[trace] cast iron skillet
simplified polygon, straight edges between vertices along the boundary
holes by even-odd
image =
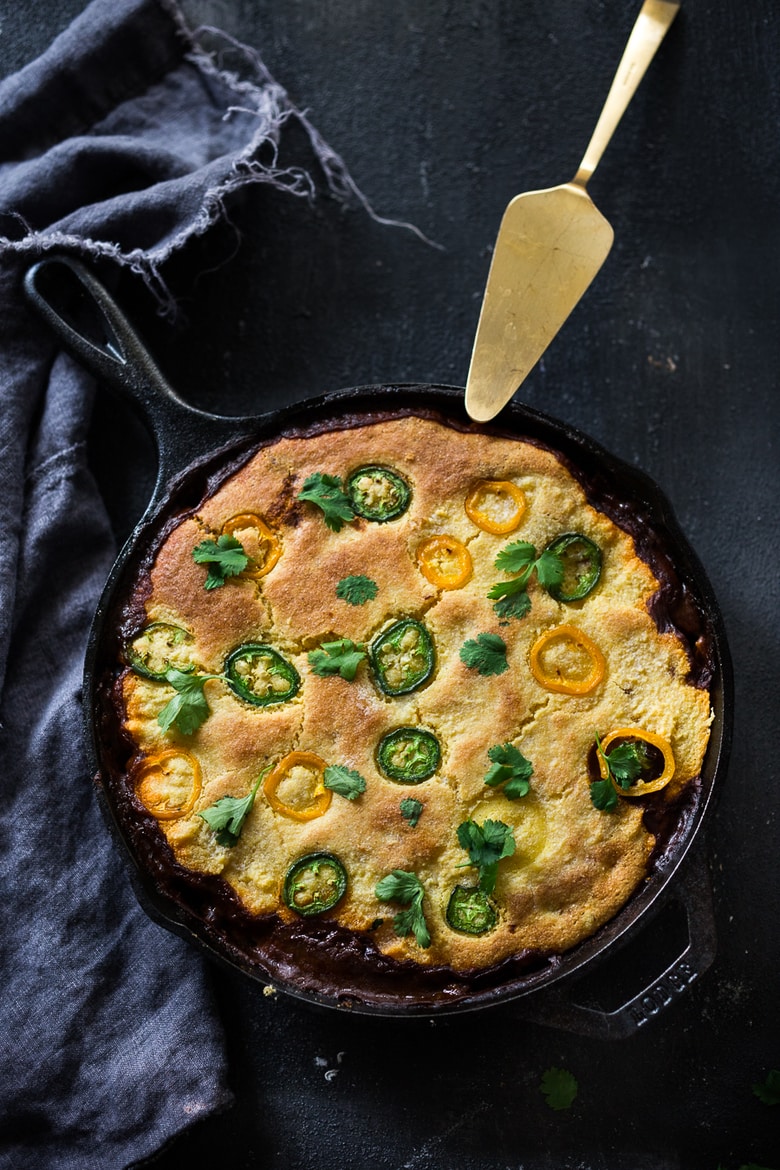
[[[732,689],[730,661],[722,618],[703,569],[678,527],[666,498],[649,479],[568,425],[513,402],[495,425],[477,426],[465,414],[462,389],[424,384],[368,386],[342,390],[255,417],[229,418],[194,410],[175,393],[110,295],[89,270],[67,256],[42,260],[26,273],[25,293],[70,353],[102,382],[132,400],[156,441],[159,457],[158,476],[150,503],[113,566],[95,614],[86,656],[84,699],[89,759],[109,822],[130,858],[133,883],[142,906],[156,921],[191,940],[212,957],[308,1003],[400,1018],[463,1011],[512,1000],[523,1016],[585,1034],[609,1036],[629,1035],[664,1008],[712,963],[715,947],[710,888],[702,850],[692,849],[727,763],[731,729]],[[670,620],[689,642],[693,674],[709,685],[715,717],[701,779],[647,880],[615,918],[573,950],[535,966],[513,961],[464,983],[445,975],[390,972],[342,938],[337,968],[323,978],[319,946],[335,941],[326,923],[302,940],[289,933],[281,945],[260,934],[253,938],[254,954],[237,950],[230,940],[231,918],[198,913],[209,904],[216,879],[160,870],[159,835],[133,825],[111,776],[120,771],[114,714],[108,698],[122,643],[123,602],[164,534],[260,445],[280,436],[348,426],[400,412],[438,417],[454,427],[526,438],[560,453],[598,506],[633,534],[639,549],[665,583],[662,620]],[[659,912],[675,902],[682,908],[686,938],[669,961],[608,1011],[576,996],[586,974],[645,943]]]

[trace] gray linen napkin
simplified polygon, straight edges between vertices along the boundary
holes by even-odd
[[[136,904],[121,860],[103,822],[84,760],[80,685],[84,648],[93,609],[115,552],[107,516],[86,463],[85,442],[91,407],[92,382],[56,345],[21,297],[21,278],[27,265],[50,248],[131,267],[145,279],[165,307],[164,261],[183,244],[198,247],[198,237],[223,215],[230,191],[249,182],[270,182],[294,195],[307,194],[312,182],[302,167],[280,168],[275,150],[290,120],[303,126],[333,190],[345,194],[351,185],[343,167],[250,53],[251,82],[220,72],[185,28],[177,9],[154,0],[95,0],[42,57],[0,86],[0,811],[2,1000],[0,1010],[0,1165],[18,1170],[111,1170],[151,1154],[187,1124],[230,1103],[222,1029],[209,993],[207,972],[193,949],[149,920]]]

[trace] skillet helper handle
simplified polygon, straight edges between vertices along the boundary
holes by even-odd
[[[24,289],[28,299],[70,354],[96,378],[130,401],[137,410],[156,441],[158,458],[158,486],[204,452],[204,433],[208,433],[210,447],[235,437],[237,420],[204,412],[188,404],[171,386],[123,312],[100,281],[86,265],[68,256],[53,256],[36,262],[25,274]],[[160,440],[171,433],[177,437],[175,446]]]
[[[620,1039],[634,1035],[684,994],[693,982],[711,966],[716,952],[716,933],[710,874],[703,849],[699,849],[687,861],[675,880],[675,894],[663,905],[669,905],[676,898],[684,912],[688,941],[674,960],[667,964],[664,970],[614,1010],[607,1011],[593,1005],[576,1001],[578,982],[576,975],[561,985],[540,993],[538,1000],[532,995],[522,1013],[523,1018],[562,1030],[597,1039]],[[651,947],[654,921],[650,921],[636,938],[641,943]],[[609,962],[599,969],[602,983],[609,985]]]

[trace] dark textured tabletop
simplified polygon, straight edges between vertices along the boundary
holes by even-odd
[[[777,452],[780,351],[780,15],[773,0],[725,4],[684,0],[683,8],[588,187],[616,234],[613,249],[594,283],[519,392],[520,399],[579,428],[657,481],[703,565],[723,613],[733,660],[736,695],[731,763],[703,835],[719,945],[713,964],[683,992],[647,1009],[647,1021],[630,1037],[613,1041],[542,1023],[510,1004],[439,1020],[384,1020],[315,1009],[282,996],[265,997],[237,972],[214,965],[213,982],[227,1035],[235,1106],[178,1138],[153,1164],[169,1170],[206,1155],[238,1170],[624,1170],[736,1170],[745,1165],[780,1168],[780,1116],[751,1090],[780,1064],[777,721],[779,488]],[[430,241],[324,197],[313,208],[295,201],[273,212],[283,231],[264,232],[264,190],[256,187],[230,207],[234,229],[216,229],[193,269],[189,253],[169,264],[166,279],[186,312],[176,324],[164,321],[141,283],[125,275],[117,291],[172,382],[190,402],[221,414],[254,413],[339,387],[385,381],[464,383],[490,256],[502,211],[515,193],[564,183],[578,167],[639,5],[621,0],[425,0],[294,0],[183,0],[190,22],[216,25],[258,50],[268,68],[342,158],[377,215],[413,224]],[[91,441],[94,466],[120,540],[130,532],[153,482],[154,449],[126,409],[99,396]],[[0,60],[7,75],[38,54],[84,5],[78,0],[42,0],[30,10],[0,2]],[[628,956],[598,965],[603,1001],[638,990],[686,939],[685,915],[671,913],[649,924]],[[540,1076],[552,1065],[570,1070],[580,1087],[571,1109],[554,1112],[539,1091]]]

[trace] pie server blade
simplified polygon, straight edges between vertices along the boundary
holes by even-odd
[[[613,229],[593,203],[585,188],[633,95],[681,5],[673,0],[645,0],[632,30],[604,106],[579,169],[571,181],[552,188],[520,194],[509,202],[501,223],[488,276],[466,384],[465,401],[467,413],[476,421],[489,421],[508,402],[549,345],[604,263],[613,242]]]

